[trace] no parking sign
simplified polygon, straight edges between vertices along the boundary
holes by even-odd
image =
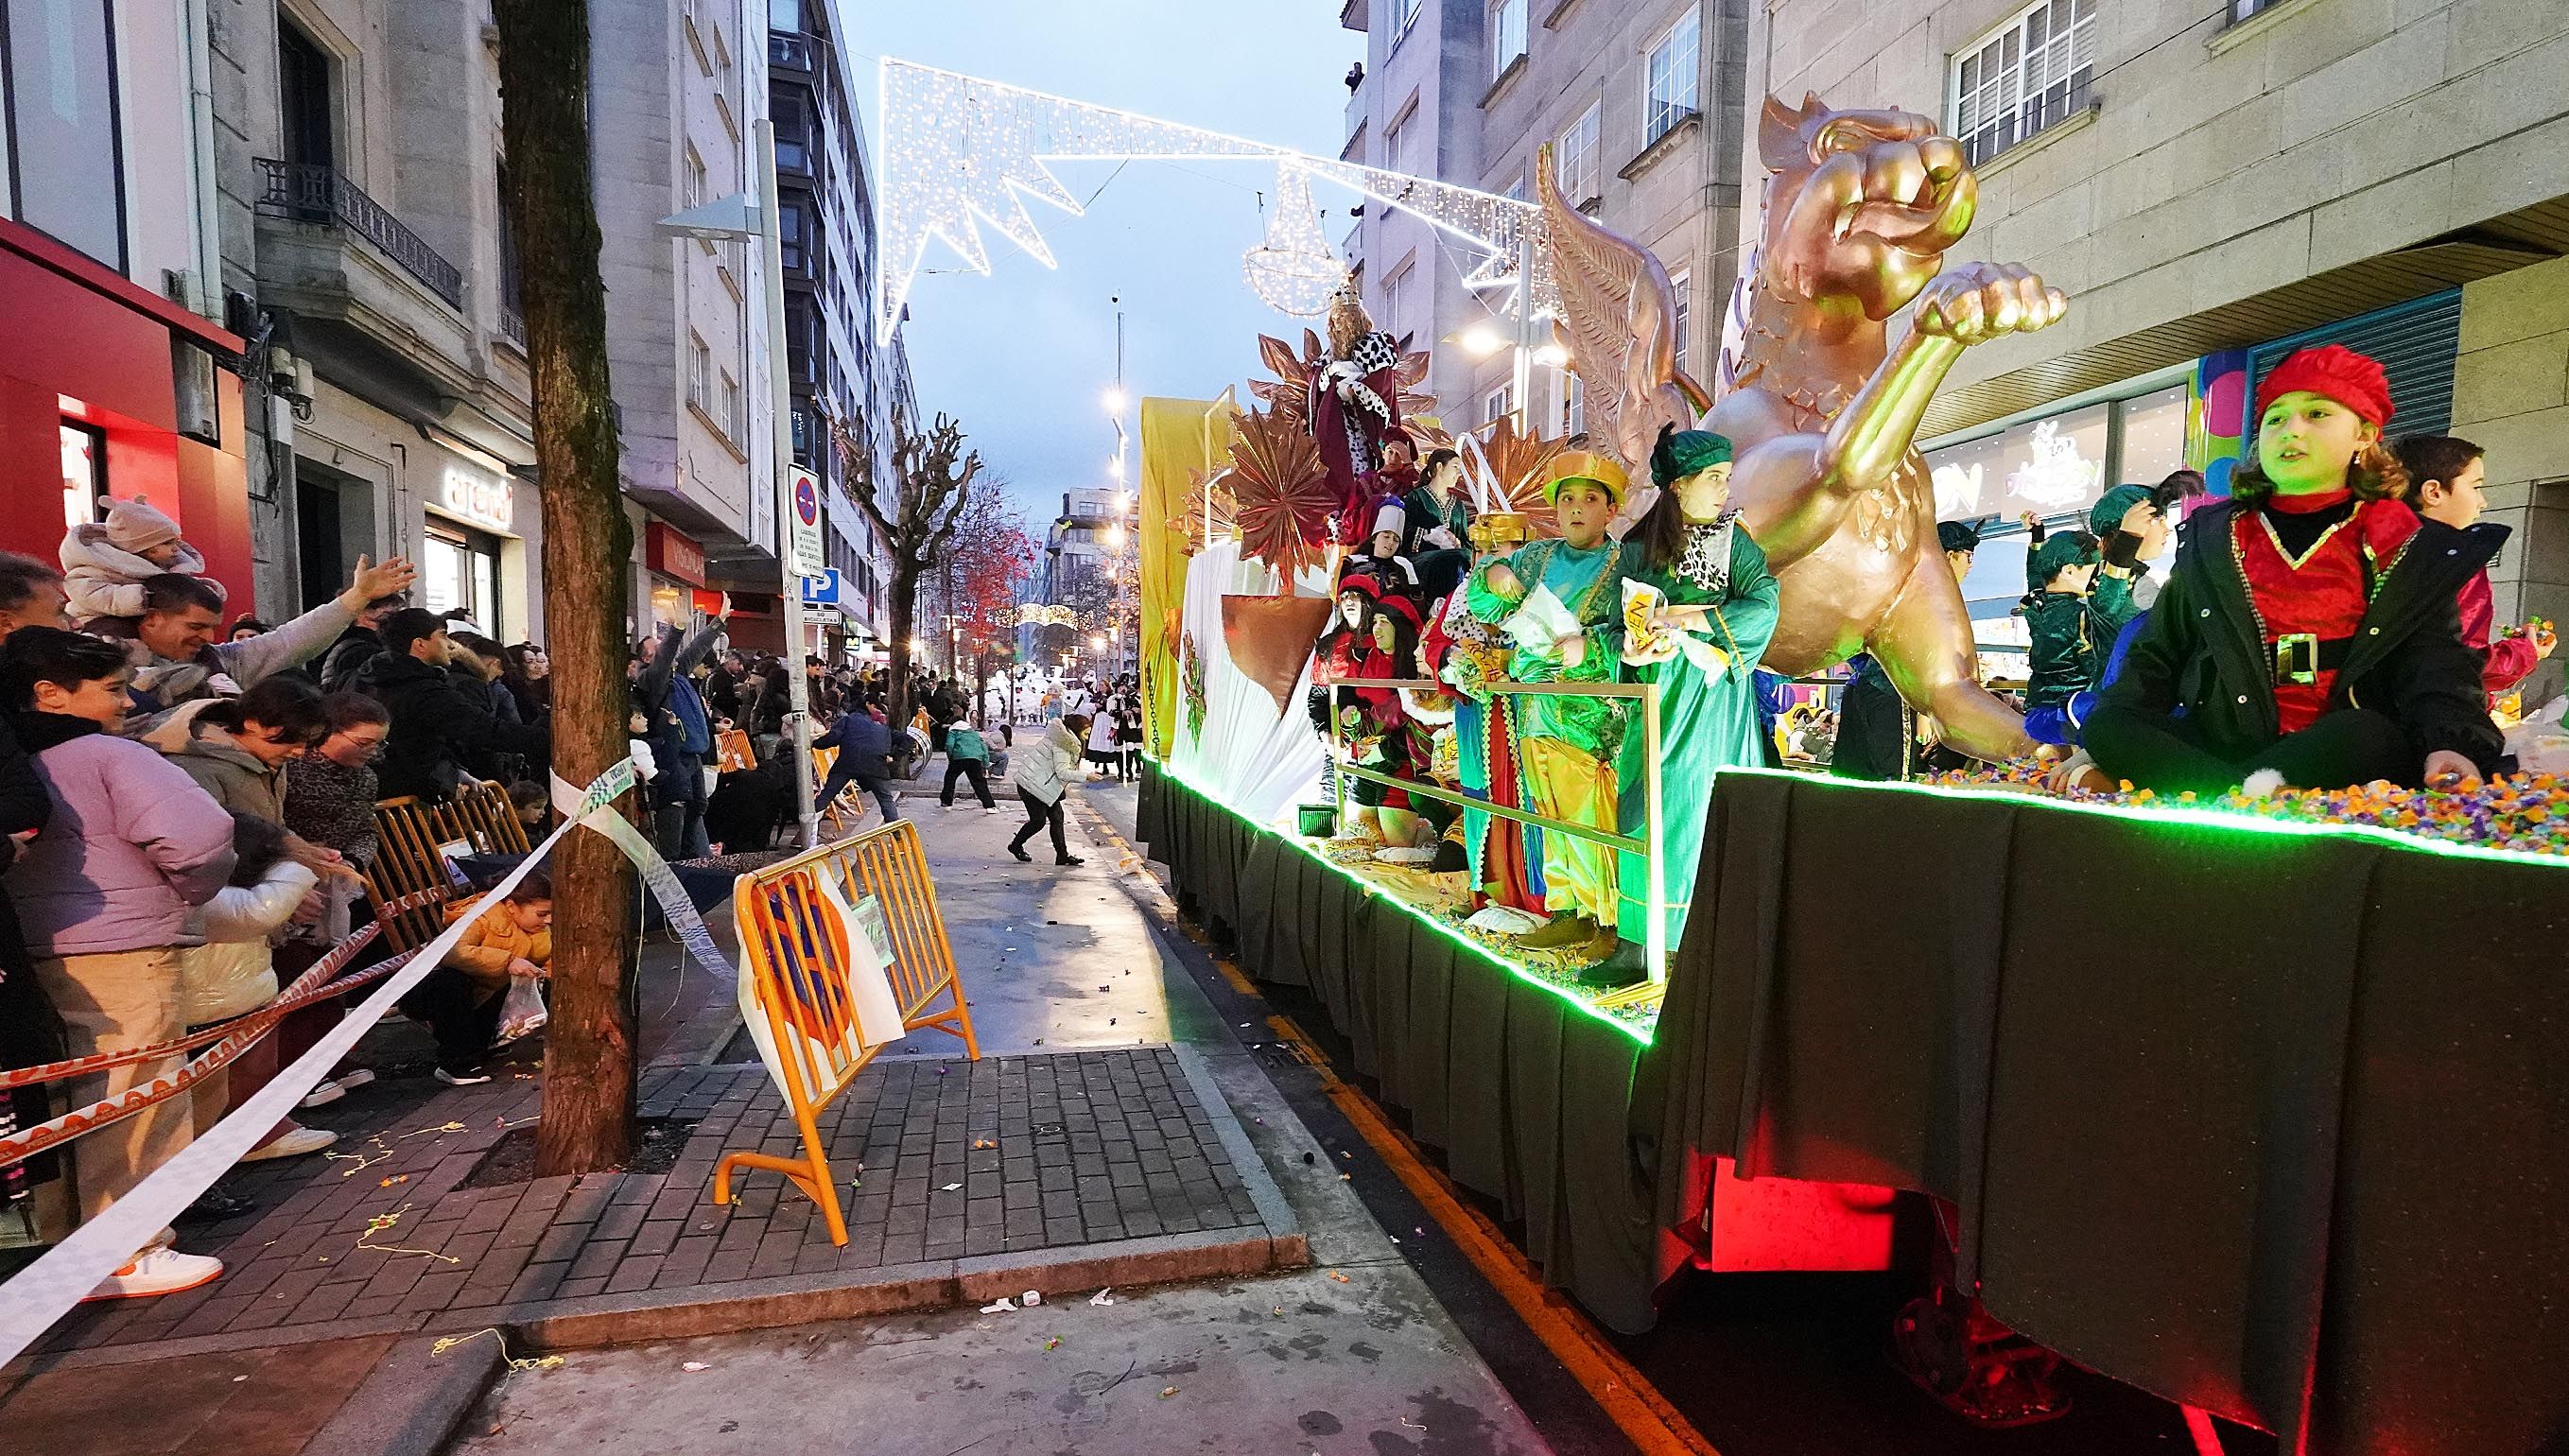
[[[792,539],[791,547],[797,574],[807,576],[821,575],[826,569],[825,548],[822,527],[821,490],[817,476],[802,467],[791,467],[790,472]]]

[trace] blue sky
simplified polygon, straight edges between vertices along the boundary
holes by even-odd
[[[1250,163],[1133,163],[1110,182],[1111,164],[1058,167],[1066,188],[1082,198],[1106,185],[1081,217],[1037,202],[1029,208],[1059,264],[1052,270],[983,226],[993,272],[983,278],[931,241],[923,273],[913,289],[907,338],[922,411],[954,414],[991,468],[1005,474],[1030,525],[1038,531],[1058,512],[1063,489],[1108,485],[1114,437],[1100,396],[1114,377],[1116,294],[1124,311],[1127,394],[1211,398],[1226,385],[1261,376],[1254,336],[1301,325],[1267,308],[1242,280],[1242,253],[1262,240],[1257,191],[1274,206],[1274,168]],[[871,141],[879,144],[876,59],[888,55],[1328,157],[1341,146],[1346,91],[1339,78],[1363,52],[1364,36],[1340,28],[1329,0],[838,0]],[[1314,190],[1328,238],[1343,237],[1353,194],[1324,186]]]

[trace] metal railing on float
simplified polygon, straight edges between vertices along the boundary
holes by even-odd
[[[1642,858],[1647,867],[1647,928],[1644,948],[1651,984],[1663,984],[1667,971],[1665,868],[1661,851],[1663,836],[1662,730],[1659,685],[1627,682],[1529,683],[1494,680],[1481,684],[1494,696],[1566,696],[1639,701],[1644,744],[1644,832],[1639,838],[1569,822],[1469,795],[1433,782],[1386,774],[1351,763],[1345,754],[1336,711],[1328,713],[1330,756],[1339,783],[1337,811],[1343,823],[1346,780],[1351,777],[1427,796],[1469,811],[1488,814]],[[1458,694],[1452,684],[1422,679],[1352,679],[1315,681],[1314,688],[1352,688]]]

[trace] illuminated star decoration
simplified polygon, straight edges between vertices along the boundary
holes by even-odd
[[[1348,270],[1326,243],[1311,195],[1308,175],[1289,164],[1279,168],[1278,208],[1269,223],[1265,241],[1243,255],[1246,279],[1264,302],[1285,314],[1313,318],[1327,312],[1333,293],[1345,279]]]
[[[1324,178],[1419,218],[1479,249],[1513,259],[1523,237],[1537,239],[1534,290],[1538,311],[1550,311],[1557,301],[1540,207],[1533,202],[1261,143],[886,57],[882,64],[883,147],[879,317],[887,330],[896,327],[930,240],[943,240],[976,272],[991,271],[979,225],[985,222],[1048,267],[1055,263],[1025,202],[1032,196],[1077,216],[1085,209],[1045,165],[1055,161],[1209,160],[1263,161],[1308,177]]]

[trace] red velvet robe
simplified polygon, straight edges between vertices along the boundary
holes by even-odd
[[[2270,510],[2290,515],[2328,510],[2346,501],[2346,491],[2310,496],[2270,498],[2260,509],[2236,512],[2232,521],[2234,545],[2269,655],[2286,634],[2307,634],[2324,641],[2355,634],[2370,604],[2373,586],[2418,530],[2418,521],[2408,507],[2395,501],[2362,501],[2347,520],[2332,528],[2297,561],[2287,556],[2264,513]],[[2281,733],[2289,734],[2308,727],[2326,711],[2337,672],[2324,668],[2310,684],[2277,679],[2275,691]]]

